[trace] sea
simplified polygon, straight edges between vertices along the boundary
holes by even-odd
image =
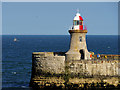
[[[32,62],[32,52],[66,52],[69,50],[70,36],[68,35],[2,35],[2,86],[3,90],[5,89],[3,88],[29,88],[29,84],[31,76]],[[116,35],[87,35],[86,37],[86,41],[88,50],[93,52],[96,54],[120,54],[118,51],[118,36]],[[14,40],[16,37],[17,41],[15,42]]]

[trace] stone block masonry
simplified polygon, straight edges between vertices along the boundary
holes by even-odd
[[[32,70],[33,68],[32,72],[33,71],[32,75],[34,76],[35,75],[39,75],[44,73],[45,74],[49,74],[47,73],[52,74],[63,74],[65,71],[64,66],[65,68],[65,63],[64,65],[65,61],[65,56],[59,56],[55,55],[55,57],[53,52],[33,52],[32,59]]]
[[[33,52],[32,57],[32,65],[33,63],[32,68],[33,70],[32,71],[33,73],[32,74],[33,76],[37,74],[38,75],[40,75],[42,73],[47,74],[45,73],[54,74],[64,74],[65,72],[65,68],[67,65],[69,73],[72,74],[78,74],[82,75],[91,76],[95,75],[97,76],[101,75],[108,76],[120,76],[120,72],[119,74],[120,69],[119,64],[120,66],[120,61],[118,60],[77,60],[65,61],[65,56],[62,56],[54,55],[54,52]]]
[[[40,88],[45,85],[51,85],[54,83],[55,83],[59,86],[60,85],[62,85],[62,87],[65,87],[65,84],[66,82],[74,84],[80,84],[80,83],[84,85],[85,82],[91,83],[92,84],[93,82],[96,83],[98,82],[101,83],[101,81],[108,82],[106,83],[112,84],[116,86],[119,84],[120,70],[120,61],[116,59],[116,60],[111,59],[107,60],[97,60],[76,60],[66,61],[65,58],[64,53],[56,52],[33,52],[32,55],[32,72],[30,84],[31,87],[36,87],[35,85]],[[111,58],[113,58],[112,56]],[[114,78],[114,82],[113,80]]]
[[[75,60],[67,62],[69,64],[67,64],[69,68],[68,68],[70,73],[83,75],[86,76],[120,76],[119,69],[120,71],[119,63],[120,65],[120,61],[118,60]]]

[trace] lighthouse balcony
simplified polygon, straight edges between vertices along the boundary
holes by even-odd
[[[72,29],[74,30],[69,30],[69,33],[87,33],[87,30],[83,29],[85,30],[76,30]]]

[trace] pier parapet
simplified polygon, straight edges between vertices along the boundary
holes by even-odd
[[[117,59],[113,60],[112,58],[117,57],[117,56],[111,56],[111,60],[109,56],[109,59],[97,59],[91,60],[93,59],[85,60],[70,60],[66,61],[65,58],[65,51],[64,53],[62,52],[33,52],[32,55],[32,75],[35,76],[33,75],[38,75],[38,76],[42,74],[65,74],[65,69],[66,69],[65,67],[67,66],[70,73],[70,74],[72,73],[73,74],[77,74],[89,76],[97,75],[112,76],[119,76],[119,72],[118,74],[120,68],[119,65],[120,65],[120,61]]]

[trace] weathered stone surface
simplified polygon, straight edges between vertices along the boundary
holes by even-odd
[[[65,61],[65,56],[59,56],[55,55],[55,56],[52,54],[47,54],[47,52],[43,53],[41,53],[35,54],[33,52],[33,62],[32,60],[33,66],[32,64],[33,68],[33,76],[36,73],[41,73],[41,72],[45,73],[56,74],[64,74],[65,72],[65,66],[69,67],[67,68],[69,72],[69,73],[76,74],[84,75],[89,76],[97,75],[112,76],[120,76],[119,69],[120,71],[119,63],[120,65],[120,61],[118,60],[77,60]],[[45,56],[46,55],[48,56]]]
[[[115,86],[116,86],[119,84],[120,70],[120,61],[118,60],[111,60],[113,59],[105,60],[99,60],[101,59],[93,60],[67,60],[66,62],[65,57],[66,56],[59,56],[56,54],[55,56],[53,52],[52,53],[42,52],[35,52],[37,53],[33,53],[32,58],[32,74],[30,84],[30,86],[35,87],[36,87],[36,84],[39,88],[43,88],[44,86],[51,87],[51,85],[56,84],[56,86],[61,87],[62,85],[63,89],[65,87],[65,83],[79,84],[82,83],[80,87],[83,87],[86,82],[88,83],[92,83],[92,82],[96,83],[106,82]]]
[[[120,68],[119,68],[118,64],[120,63],[119,60],[74,60],[76,61],[72,60],[74,61],[66,62],[70,64],[68,64],[69,70],[70,73],[74,73],[78,74],[78,73],[82,75],[93,76],[93,75],[100,76],[98,75],[111,76],[120,76],[119,72],[118,72]]]
[[[70,33],[71,35],[70,48],[68,52],[66,52],[66,60],[80,60],[81,58],[80,50],[83,50],[84,55],[84,59],[91,59],[90,56],[90,54],[87,49],[86,40],[86,33],[78,33],[74,32],[77,30],[72,30],[75,31]],[[82,41],[80,41],[80,36],[81,38]]]
[[[120,82],[119,84],[119,78],[117,77],[108,77],[101,80],[99,77],[93,78],[76,78],[78,77],[73,78],[69,78],[69,80],[66,84],[66,82],[63,78],[59,77],[60,78],[56,77],[42,77],[38,78],[37,77],[33,78],[33,79],[30,85],[31,86],[34,88],[46,88],[44,87],[49,88],[47,87],[51,88],[56,87],[58,90],[58,88],[60,89],[64,88],[69,89],[74,88],[72,89],[79,88],[77,89],[82,88],[87,88],[85,87],[90,88],[94,88],[92,87],[101,88],[109,88],[110,90],[111,86],[114,86],[114,88],[119,88],[118,84],[119,86]]]
[[[33,62],[32,60],[33,65],[33,69],[35,70],[34,74],[37,73],[41,72],[46,73],[55,74],[53,73],[58,74],[60,74],[65,72],[65,68],[64,70],[65,64],[65,56],[53,56],[53,54],[48,53],[47,55],[47,52],[45,52],[45,55],[41,56],[38,52],[37,56],[36,54],[33,54]]]

